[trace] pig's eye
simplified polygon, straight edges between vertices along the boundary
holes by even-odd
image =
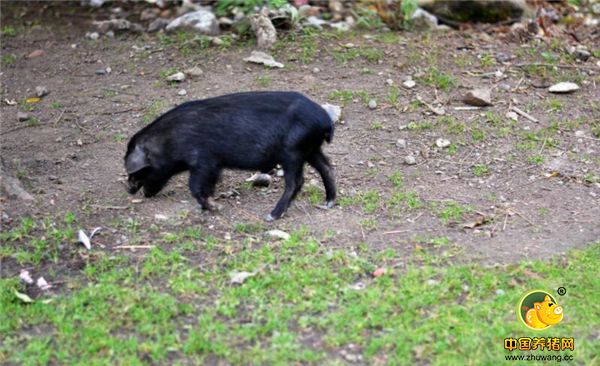
[[[550,304],[547,306],[551,307],[555,304],[551,303],[548,303]]]

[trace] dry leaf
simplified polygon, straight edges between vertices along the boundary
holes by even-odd
[[[255,276],[257,272],[243,272],[245,271],[239,272],[234,271],[229,274],[230,278],[230,283],[237,284],[242,284],[247,278]]]
[[[375,277],[378,277],[383,276],[386,272],[385,268],[378,268],[371,274]]]
[[[32,303],[33,301],[33,299],[27,295],[23,293],[21,293],[16,290],[14,290],[14,292],[15,296],[25,303]]]

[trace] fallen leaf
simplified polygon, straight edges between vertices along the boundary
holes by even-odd
[[[38,49],[33,51],[26,57],[29,58],[34,58],[42,56],[45,54],[45,51],[41,49]]]
[[[14,290],[14,292],[15,296],[23,302],[26,303],[32,303],[33,301],[33,299],[27,295],[23,293],[21,293],[16,290]]]
[[[359,281],[359,282],[349,285],[348,286],[349,289],[359,291],[365,288],[367,286],[364,283]]]
[[[100,227],[96,227],[91,232],[89,238],[87,235],[83,230],[79,230],[78,235],[78,240],[89,250],[91,250],[91,240],[92,238],[96,233],[98,231],[102,228]]]
[[[40,98],[36,97],[26,98],[26,103],[30,104],[37,103],[41,100]]]
[[[34,282],[31,276],[30,275],[29,271],[25,270],[21,270],[20,274],[19,276],[22,281],[28,284],[32,284]]]
[[[378,268],[371,274],[375,277],[379,277],[383,276],[386,272],[385,268]]]
[[[91,250],[91,243],[89,238],[86,233],[82,230],[79,230],[78,235],[78,241],[83,244],[86,248],[86,249]]]
[[[11,100],[8,99],[4,99],[4,101],[7,105],[12,106],[19,104],[13,99]]]
[[[243,272],[232,271],[234,272],[230,272],[229,277],[230,275],[230,283],[235,284],[242,284],[247,278],[255,276],[257,272],[249,272],[241,271]]]

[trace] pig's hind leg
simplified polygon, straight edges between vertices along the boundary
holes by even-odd
[[[219,178],[220,172],[218,168],[214,167],[210,168],[202,168],[204,169],[196,168],[190,169],[189,184],[190,191],[202,209],[209,210],[214,209],[213,205],[209,202],[209,198],[214,192],[216,184]]]
[[[309,156],[308,163],[318,171],[323,181],[324,186],[326,194],[326,204],[324,208],[329,208],[333,207],[335,203],[336,193],[335,178],[333,170],[331,166],[327,157],[323,153],[320,149],[310,157]]]
[[[288,161],[282,164],[284,170],[285,188],[284,193],[270,214],[265,217],[265,221],[272,221],[280,218],[287,209],[292,201],[300,190],[304,182],[303,173],[303,169],[304,161],[299,153],[291,159],[286,160]]]

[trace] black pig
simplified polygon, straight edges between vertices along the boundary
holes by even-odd
[[[167,112],[134,135],[128,143],[125,165],[128,174],[129,194],[135,194],[142,186],[146,197],[154,196],[162,189],[173,175],[189,169],[189,189],[202,208],[209,209],[208,198],[212,195],[223,168],[230,168],[268,172],[281,163],[285,173],[285,191],[275,207],[265,219],[269,221],[280,218],[300,190],[304,182],[303,173],[304,163],[307,162],[319,172],[325,186],[327,207],[333,207],[336,195],[334,174],[327,157],[322,153],[321,146],[324,141],[331,142],[334,128],[332,119],[323,108],[300,93],[294,92],[245,92],[184,103]]]

